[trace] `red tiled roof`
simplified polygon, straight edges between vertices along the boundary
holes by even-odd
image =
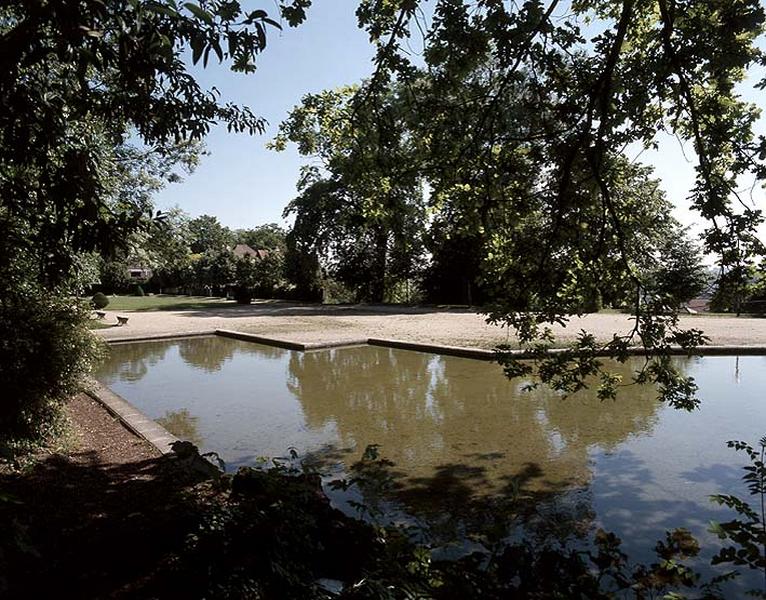
[[[260,259],[264,259],[269,253],[269,251],[265,249],[258,249],[256,250],[246,244],[237,244],[232,251],[235,255],[239,257],[243,257],[247,256]]]

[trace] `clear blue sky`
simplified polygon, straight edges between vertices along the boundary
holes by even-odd
[[[316,0],[307,21],[295,30],[284,24],[283,33],[271,28],[266,51],[259,58],[257,72],[249,75],[238,75],[218,66],[195,71],[204,87],[217,86],[224,100],[230,100],[250,106],[254,112],[270,121],[266,134],[259,136],[227,133],[224,127],[215,128],[206,140],[209,156],[205,156],[197,170],[182,183],[170,185],[157,196],[157,205],[161,210],[177,205],[193,216],[208,214],[217,216],[222,223],[233,228],[244,228],[270,222],[282,222],[281,215],[285,206],[296,194],[295,188],[301,160],[294,148],[279,153],[265,149],[265,145],[275,134],[279,124],[304,94],[357,82],[371,73],[374,50],[365,33],[358,29],[354,12],[356,3],[349,0]]]
[[[205,87],[217,86],[224,99],[246,104],[270,122],[266,134],[259,136],[226,133],[225,128],[215,128],[206,140],[210,155],[204,157],[198,169],[182,183],[168,186],[157,198],[158,208],[165,209],[177,205],[193,216],[212,214],[230,228],[246,228],[270,222],[285,224],[281,217],[284,207],[296,194],[295,186],[302,160],[293,147],[279,153],[265,149],[265,145],[274,135],[280,123],[305,94],[357,82],[371,73],[374,49],[363,32],[358,29],[354,12],[357,3],[351,0],[316,0],[306,22],[297,29],[289,28],[285,22],[283,33],[271,29],[266,51],[260,56],[256,73],[249,75],[237,75],[217,65],[196,71]],[[702,224],[698,215],[689,211],[686,197],[693,183],[695,158],[689,143],[683,152],[675,139],[667,137],[661,140],[660,150],[643,152],[639,161],[653,166],[670,200],[676,204],[675,216],[684,224],[700,232]],[[742,87],[747,99],[763,105],[763,93]],[[755,198],[762,199],[763,193],[759,186]],[[742,182],[744,189],[753,182]]]

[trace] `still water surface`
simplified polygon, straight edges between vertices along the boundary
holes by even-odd
[[[393,519],[416,520],[433,539],[465,538],[475,526],[486,537],[512,534],[513,524],[522,521],[526,535],[574,537],[599,526],[619,534],[633,558],[647,560],[651,548],[667,529],[685,525],[708,547],[714,538],[705,532],[709,520],[731,518],[727,512],[711,504],[707,496],[714,493],[748,494],[740,480],[743,457],[726,448],[726,440],[741,439],[754,443],[766,433],[766,357],[710,357],[678,360],[681,367],[699,383],[702,408],[689,415],[658,404],[652,387],[628,386],[616,401],[602,402],[586,391],[564,399],[547,390],[521,392],[522,382],[507,380],[495,363],[369,346],[302,353],[219,337],[115,345],[97,377],[176,435],[220,454],[230,470],[257,462],[260,457],[285,456],[291,446],[306,460],[319,463],[330,479],[345,472],[370,443],[379,445],[381,455],[393,463],[388,470],[396,485],[384,495],[367,490],[335,495],[336,502],[359,499],[382,508]],[[637,363],[613,367],[627,378]]]

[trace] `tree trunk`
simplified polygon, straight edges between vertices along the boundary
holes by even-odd
[[[385,227],[381,226],[376,234],[375,243],[375,253],[373,267],[371,274],[372,280],[370,283],[370,300],[375,303],[382,303],[385,298],[385,292],[386,288],[385,284],[387,269],[387,258],[388,232]]]

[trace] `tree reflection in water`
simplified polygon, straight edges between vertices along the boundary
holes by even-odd
[[[305,354],[294,353],[289,362],[289,388],[301,404],[309,427],[317,429],[333,423],[340,437],[337,447],[313,454],[311,460],[323,465],[340,460],[347,465],[360,457],[366,445],[377,444],[381,455],[390,462],[375,465],[379,472],[362,489],[365,502],[381,508],[392,498],[427,521],[433,533],[445,537],[464,527],[496,537],[507,535],[517,515],[529,523],[536,521],[529,511],[534,507],[540,532],[555,530],[557,536],[592,517],[587,489],[591,477],[589,451],[595,447],[610,450],[631,436],[649,432],[656,421],[659,405],[652,387],[627,386],[617,401],[600,401],[592,394],[583,391],[565,400],[549,390],[520,391],[522,383],[507,380],[497,365],[470,360],[374,347]],[[629,381],[631,366],[615,364],[614,369]],[[559,502],[548,502],[555,493]]]
[[[238,354],[253,354],[266,359],[279,359],[286,353],[284,349],[214,336],[180,339],[116,344],[110,347],[109,354],[97,371],[97,377],[109,386],[118,381],[135,382],[145,377],[150,368],[164,359],[168,350],[175,347],[184,363],[196,369],[209,373],[219,372],[224,364]]]
[[[253,354],[266,359],[276,359],[282,357],[286,351],[280,348],[265,345],[257,344],[215,336],[183,340],[178,341],[180,355],[186,363],[198,369],[212,373],[220,370],[224,364],[237,354]]]
[[[179,439],[191,442],[198,446],[203,446],[203,439],[198,430],[198,424],[199,418],[193,415],[186,409],[181,409],[177,411],[169,411],[162,417],[156,418],[156,422],[162,426]]]
[[[96,375],[104,384],[109,386],[118,381],[136,382],[144,378],[150,368],[163,360],[170,345],[169,343],[153,343],[149,344],[139,343],[124,343],[110,346],[109,351],[103,362],[99,367]]]
[[[185,363],[203,371],[211,373],[219,371],[225,362],[231,359],[234,355],[237,346],[228,342],[228,340],[222,340],[218,337],[205,337],[181,340],[177,341],[179,354]]]

